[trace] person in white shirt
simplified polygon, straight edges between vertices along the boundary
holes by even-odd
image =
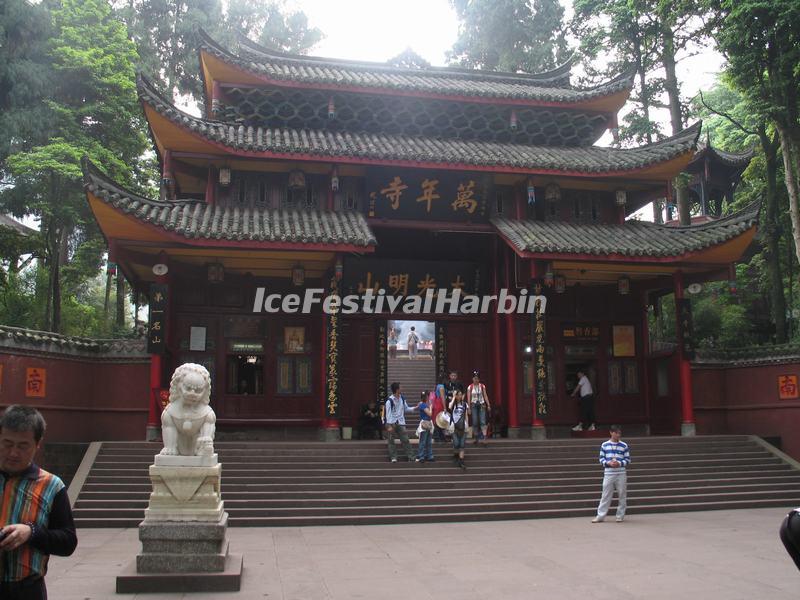
[[[580,402],[581,420],[576,426],[571,429],[574,431],[583,431],[585,427],[589,431],[594,431],[596,428],[595,424],[594,395],[592,386],[584,371],[580,369],[577,373],[578,378],[578,382],[572,394],[573,397],[580,393]]]
[[[407,340],[408,355],[410,359],[415,359],[418,355],[418,347],[419,337],[415,331],[415,327],[412,326],[408,335]]]
[[[417,406],[412,407],[408,405],[400,392],[400,383],[395,382],[390,385],[392,393],[386,401],[384,413],[387,435],[389,456],[392,463],[397,462],[397,450],[394,441],[395,436],[399,437],[404,450],[410,462],[413,462],[415,457],[408,438],[405,428],[405,413],[416,409]]]

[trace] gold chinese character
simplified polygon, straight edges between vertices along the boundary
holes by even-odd
[[[403,183],[400,177],[395,176],[393,180],[389,183],[387,187],[381,190],[380,193],[390,200],[392,209],[396,211],[399,207],[399,204],[402,192],[409,187]]]
[[[155,292],[153,302],[154,302],[158,303],[163,301],[163,294],[160,292]]]
[[[436,187],[440,181],[425,179],[422,183],[423,195],[417,198],[417,202],[427,202],[427,212],[430,213],[431,209],[431,203],[432,201],[440,198],[440,195],[436,194]]]
[[[476,209],[478,202],[473,198],[475,182],[470,180],[466,186],[463,183],[459,184],[456,199],[451,205],[454,211],[465,208],[469,214],[472,214]]]
[[[420,296],[424,296],[427,289],[435,289],[436,287],[435,279],[431,277],[427,272],[426,277],[418,283],[417,288]]]
[[[537,379],[544,379],[546,376],[545,369],[543,368],[538,368],[536,372]]]
[[[155,331],[159,331],[162,329],[161,322],[159,321],[155,321],[157,322],[154,322],[151,328],[151,330]]]
[[[454,289],[458,289],[460,290],[464,288],[465,282],[461,279],[460,275],[457,275],[456,281],[452,282],[451,283],[451,288]]]
[[[357,290],[359,294],[364,293],[366,290],[371,288],[376,294],[380,288],[379,282],[372,283],[372,272],[368,270],[366,278],[366,283],[360,282],[359,281]]]
[[[389,276],[389,286],[395,295],[400,295],[404,296],[408,294],[408,280],[409,276],[406,272],[405,274],[395,274]]]

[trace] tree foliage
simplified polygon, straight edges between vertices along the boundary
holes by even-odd
[[[534,73],[547,71],[563,63],[569,57],[563,20],[564,14],[563,6],[556,0],[451,0],[460,21],[459,36],[449,55],[451,63],[466,67],[514,72]]]
[[[220,0],[116,0],[113,4],[117,14],[128,26],[141,58],[139,66],[144,73],[174,95],[188,95],[198,100],[203,92],[197,50],[199,44],[198,31],[200,27],[225,46],[235,47],[238,35],[245,35],[273,49],[294,52],[306,52],[323,38],[320,30],[310,27],[306,15],[300,11],[290,11],[280,0],[231,0],[227,3]]]

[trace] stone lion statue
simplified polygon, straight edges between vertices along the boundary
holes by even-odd
[[[187,363],[178,367],[173,374],[170,385],[170,402],[162,413],[161,420],[164,447],[159,454],[166,455],[199,456],[212,456],[216,417],[210,406],[211,381],[209,373],[202,365]]]

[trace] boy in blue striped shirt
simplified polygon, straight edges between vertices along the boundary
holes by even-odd
[[[616,521],[621,523],[624,519],[626,508],[627,482],[626,468],[630,461],[629,446],[620,440],[621,434],[621,427],[613,424],[610,428],[610,439],[601,445],[599,456],[599,462],[604,468],[604,475],[601,499],[597,511],[597,515],[591,523],[598,523],[603,522],[608,512],[612,499],[614,489],[617,489],[618,503],[616,514]]]

